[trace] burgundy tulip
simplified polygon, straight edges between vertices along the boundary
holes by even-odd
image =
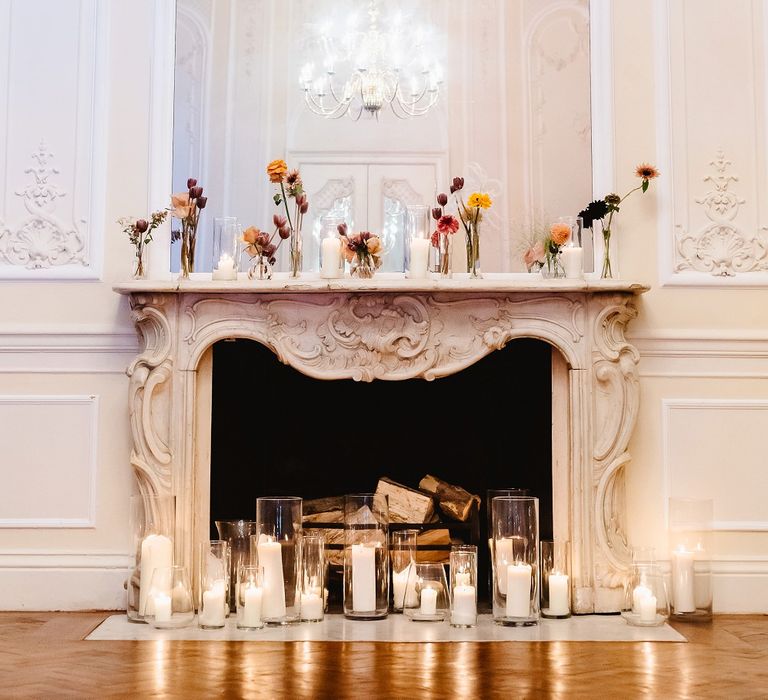
[[[441,208],[437,207],[432,209],[432,213],[433,219],[438,220],[439,220],[442,215],[442,211]]]
[[[339,234],[346,237],[348,233],[348,227],[346,223],[342,223],[337,226],[337,230]]]
[[[277,214],[273,214],[273,223],[277,229],[284,227],[287,223],[287,218]]]
[[[199,186],[195,186],[191,188],[190,188],[189,192],[190,198],[195,199],[199,198],[202,194],[203,190],[203,188]]]
[[[460,177],[454,177],[453,180],[453,184],[456,189],[456,190],[460,190],[463,188],[464,184],[464,178]]]
[[[190,189],[196,186],[198,181],[194,178],[189,178],[187,181],[187,188]]]
[[[289,238],[291,232],[289,227],[286,224],[278,229],[278,233],[281,239],[285,239]]]
[[[207,203],[207,197],[201,196],[197,198],[197,206],[201,209],[205,208],[205,207]]]
[[[453,194],[457,191],[456,187],[452,184],[450,186],[450,193]]]
[[[275,244],[270,243],[263,247],[263,254],[270,257],[275,253],[276,249],[276,248]]]
[[[307,213],[309,206],[308,202],[304,201],[300,206],[299,210],[302,215]]]
[[[139,233],[143,233],[147,230],[149,225],[147,221],[142,219],[136,221],[135,227],[136,229]]]
[[[437,201],[440,206],[446,206],[448,202],[448,196],[444,193],[440,193],[437,197]]]

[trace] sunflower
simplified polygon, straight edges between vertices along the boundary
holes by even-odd
[[[271,183],[279,183],[283,182],[288,170],[286,162],[280,158],[269,163],[266,170]]]
[[[635,174],[638,177],[644,180],[648,180],[656,178],[660,175],[659,171],[653,166],[646,163],[642,163],[636,167]]]

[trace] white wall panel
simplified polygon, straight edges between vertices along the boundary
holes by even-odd
[[[766,462],[764,440],[755,438],[768,434],[768,400],[744,399],[664,399],[662,418],[665,481],[666,497],[710,498],[714,500],[715,530],[768,531],[768,472],[765,468]]]
[[[98,415],[98,400],[96,396],[0,395],[0,443],[3,447],[4,486],[0,491],[0,528],[95,528]]]
[[[102,266],[102,237],[105,200],[106,132],[106,3],[99,0],[0,0],[0,119],[0,134],[4,143],[0,151],[0,279],[99,278]]]

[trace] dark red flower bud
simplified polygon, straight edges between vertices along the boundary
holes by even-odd
[[[437,201],[439,205],[444,206],[447,204],[448,200],[448,196],[444,193],[440,193],[437,197]]]
[[[460,190],[463,188],[464,184],[464,178],[460,177],[454,177],[453,180],[453,184],[456,190]]]
[[[187,181],[187,188],[190,189],[197,185],[197,180],[194,178],[189,178]]]
[[[309,206],[308,202],[304,201],[300,206],[299,210],[302,215],[307,213]]]
[[[201,209],[205,208],[205,207],[207,203],[207,197],[201,196],[197,198],[197,206]]]
[[[307,200],[307,196],[303,193],[296,197],[296,201],[297,205],[302,206]]]
[[[339,234],[346,237],[348,233],[348,227],[346,223],[342,223],[337,226],[337,230]]]
[[[456,187],[452,184],[450,186],[450,193],[453,194],[457,191]]]
[[[290,228],[286,225],[283,226],[279,228],[278,233],[281,239],[285,239],[289,238],[291,232]]]
[[[263,254],[270,257],[274,254],[276,250],[276,246],[272,243],[269,243],[263,247]]]
[[[189,194],[191,198],[195,199],[199,198],[202,194],[203,190],[203,188],[199,186],[194,186],[189,190]]]
[[[135,228],[139,233],[143,233],[147,230],[149,225],[147,221],[142,219],[139,219],[135,224]]]
[[[273,223],[276,228],[280,228],[284,227],[287,223],[287,218],[277,214],[273,214]]]
[[[432,209],[432,213],[433,219],[438,220],[439,220],[442,215],[442,210],[438,207]]]

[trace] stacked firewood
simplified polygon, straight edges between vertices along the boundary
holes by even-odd
[[[448,562],[448,549],[432,549],[436,546],[466,543],[463,539],[451,535],[450,522],[467,522],[477,514],[481,499],[459,486],[450,484],[432,475],[426,475],[420,480],[418,490],[396,482],[386,477],[380,477],[375,493],[388,496],[390,524],[408,524],[420,530],[417,540],[417,561]],[[334,496],[324,498],[305,500],[303,504],[303,528],[313,534],[324,534],[327,545],[344,545],[344,532],[341,526],[344,521],[344,496]],[[332,547],[327,553],[332,564],[343,564],[343,553],[340,548]],[[446,528],[434,525],[445,522]],[[330,524],[337,527],[326,527]]]

